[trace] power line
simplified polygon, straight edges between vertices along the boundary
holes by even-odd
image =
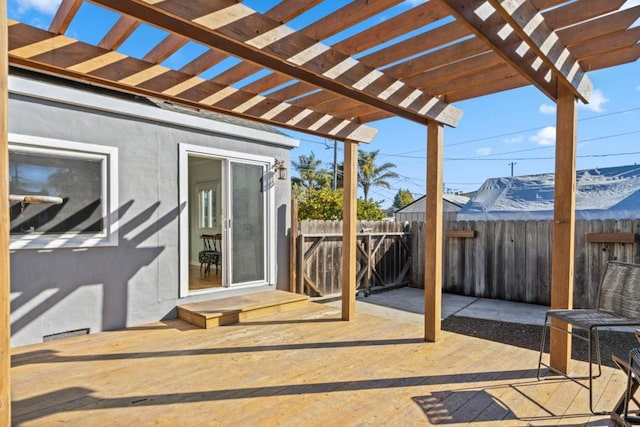
[[[549,157],[540,157],[506,158],[501,158],[497,159],[493,158],[472,158],[462,159],[464,158],[456,159],[444,159],[451,161],[497,161],[516,160],[520,161],[535,160],[553,160],[556,158],[551,156]],[[616,153],[601,154],[583,155],[577,155],[576,158],[597,158],[614,157],[634,155],[640,155],[640,151],[636,152]]]
[[[450,144],[445,144],[445,147],[451,147],[489,140],[492,139],[540,130],[545,128],[546,126],[519,130],[506,133],[472,139]],[[640,110],[640,107],[634,107],[630,108],[609,113],[601,114],[590,117],[578,119],[578,121],[587,121],[626,113],[634,111]],[[410,158],[415,158],[415,156],[406,156],[410,154],[425,151],[425,149],[420,149],[399,153],[392,154],[380,153],[378,154],[381,155],[393,157]]]

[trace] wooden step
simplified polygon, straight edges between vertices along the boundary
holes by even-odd
[[[178,318],[197,326],[206,329],[241,322],[241,321],[301,307],[308,305],[308,296],[278,290],[275,290],[222,298],[177,306]]]

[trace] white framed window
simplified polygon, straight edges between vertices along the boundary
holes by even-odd
[[[9,195],[44,196],[60,197],[63,201],[59,204],[43,204],[12,202],[10,206],[10,249],[42,249],[68,247],[114,246],[118,244],[118,149],[114,147],[14,134],[9,133]]]
[[[196,191],[198,203],[198,227],[200,230],[209,231],[217,228],[218,224],[218,214],[220,189],[219,181],[196,183]]]

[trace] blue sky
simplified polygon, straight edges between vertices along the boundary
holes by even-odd
[[[515,175],[545,173],[554,171],[555,123],[555,104],[535,88],[530,86],[454,104],[465,112],[458,128],[445,128],[444,177],[445,187],[450,191],[474,191],[488,178],[510,175],[512,162]],[[640,61],[610,69],[588,73],[594,85],[594,95],[588,107],[581,105],[578,112],[578,168],[583,169],[640,163]],[[393,118],[369,124],[379,129],[379,134],[371,144],[361,147],[366,150],[380,150],[379,159],[395,163],[400,177],[392,183],[392,189],[375,188],[371,196],[387,207],[398,189],[408,189],[417,196],[424,194],[426,163],[426,127],[401,119]],[[96,44],[116,20],[118,16],[86,3],[66,34]],[[46,28],[60,0],[7,0],[9,18]],[[333,158],[333,141],[314,136],[284,130],[301,141],[301,146],[292,152],[292,159],[312,151],[329,169]],[[141,26],[119,51],[135,57],[141,57],[166,34],[150,26]],[[314,14],[325,13],[343,6],[345,1],[329,0],[288,24],[297,29],[304,27]],[[191,42],[163,63],[172,67],[179,67],[205,49]],[[421,0],[403,2],[383,15],[371,18],[371,22],[388,18],[389,14],[402,12]],[[273,0],[249,0],[244,3],[262,13],[271,7]],[[205,78],[214,76],[238,60],[232,58],[202,74]],[[328,39],[330,44],[350,35],[348,31]],[[624,7],[640,4],[640,0],[628,0]],[[338,161],[344,156],[339,142]]]

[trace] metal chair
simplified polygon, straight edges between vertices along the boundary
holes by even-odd
[[[220,251],[218,247],[218,242],[221,242],[222,237],[221,234],[212,235],[204,234],[200,236],[203,241],[204,249],[199,252],[200,271],[203,276],[205,276],[210,273],[210,269],[212,264],[216,266],[216,274],[218,274],[218,267],[220,263]]]
[[[631,415],[629,413],[629,404],[632,400],[638,409],[640,406],[640,402],[636,396],[637,391],[640,387],[640,348],[635,348],[630,351],[627,359],[612,353],[612,359],[621,371],[622,370],[627,378],[627,385],[624,392],[611,412],[611,418],[617,426],[626,426],[640,424],[640,417],[638,413]],[[640,330],[635,330],[636,337],[640,342]]]
[[[546,315],[542,334],[537,375],[538,380],[542,379],[540,372],[543,365],[550,371],[576,381],[588,377],[571,377],[542,362],[542,357],[546,341],[547,329],[551,328],[567,333],[588,343],[589,385],[589,410],[595,414],[606,414],[610,412],[596,412],[593,407],[593,379],[601,376],[601,359],[598,329],[604,327],[640,326],[640,265],[610,261],[607,265],[599,286],[597,302],[595,308],[589,309],[549,310]],[[553,318],[572,326],[574,331],[569,330],[550,324]],[[593,356],[594,344],[598,370],[597,376],[593,374]]]

